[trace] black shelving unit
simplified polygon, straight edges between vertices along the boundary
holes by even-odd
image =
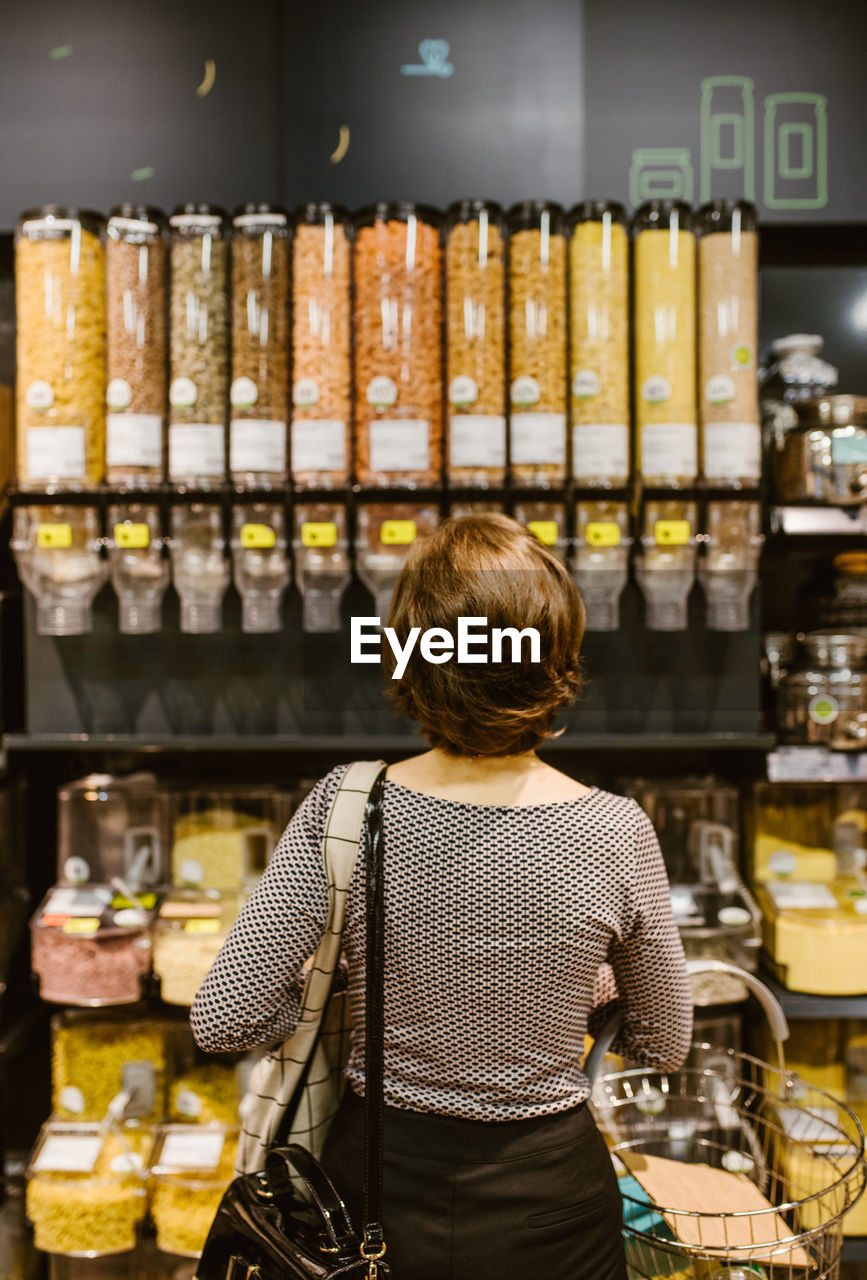
[[[854,1018],[867,1019],[867,994],[846,996],[828,996],[794,992],[787,990],[774,975],[765,969],[759,975],[780,1003],[787,1018],[791,1020],[820,1020],[844,1018]]]

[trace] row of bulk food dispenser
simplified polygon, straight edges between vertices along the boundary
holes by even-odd
[[[694,214],[685,204],[655,200],[639,207],[630,222],[619,204],[587,200],[568,213],[551,203],[525,202],[507,211],[483,201],[459,201],[445,214],[411,203],[377,204],[354,216],[331,205],[307,204],[291,216],[272,205],[243,205],[231,219],[211,205],[184,204],[167,219],[149,206],[121,205],[108,217],[53,205],[22,216],[16,231],[18,481],[23,489],[151,488],[163,484],[208,489],[227,481],[253,489],[293,483],[302,487],[428,487],[446,478],[455,486],[488,487],[559,487],[570,474],[584,487],[624,488],[634,470],[647,485],[690,486],[700,473],[717,487],[754,485],[761,474],[756,368],[758,259],[755,208],[743,202],[713,201]]]

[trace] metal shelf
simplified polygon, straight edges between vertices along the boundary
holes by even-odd
[[[867,994],[848,996],[827,996],[793,992],[783,987],[777,978],[764,969],[758,974],[779,1001],[787,1017],[792,1020],[818,1020],[842,1018],[867,1018]]]

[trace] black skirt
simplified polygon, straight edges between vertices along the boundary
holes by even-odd
[[[627,1280],[621,1232],[622,1209],[617,1180],[607,1148],[586,1105],[575,1109],[533,1120],[484,1122],[386,1108],[383,1223],[388,1255],[395,1280],[502,1280],[509,1276],[538,1280]],[[332,1125],[321,1162],[348,1205],[355,1229],[361,1229],[363,1188],[363,1103],[349,1088]]]

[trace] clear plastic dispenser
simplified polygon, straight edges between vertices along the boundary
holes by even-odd
[[[138,894],[156,889],[167,881],[168,861],[168,805],[165,787],[157,783],[153,775],[142,773],[123,778],[105,774],[92,774],[63,786],[58,793],[58,883],[71,887],[98,884],[120,887],[120,891]]]
[[[554,551],[560,559],[565,560],[568,537],[566,525],[566,509],[564,503],[527,501],[515,504],[515,519],[526,526],[529,531],[545,546]]]
[[[290,579],[285,516],[282,506],[274,504],[253,504],[234,507],[232,549],[235,586],[242,599],[242,630],[246,633],[274,633],[282,630],[281,609],[283,596]]]
[[[351,579],[345,507],[340,504],[322,504],[312,503],[295,506],[294,560],[296,584],[303,598],[302,628],[307,633],[336,633],[341,627],[340,607],[343,595]]]
[[[355,545],[357,573],[362,582],[374,597],[376,614],[382,626],[386,625],[393,591],[410,548],[418,536],[433,529],[437,521],[436,507],[411,504],[372,504],[359,506]]]
[[[170,576],[169,560],[164,554],[160,526],[160,514],[158,506],[133,504],[109,507],[109,559],[112,585],[119,600],[119,629],[122,634],[152,634],[161,630],[161,607]]]
[[[200,1254],[223,1194],[233,1177],[233,1166],[239,1131],[238,1126],[212,1125],[167,1125],[159,1128],[150,1175],[151,1211],[159,1249],[175,1255],[194,1257]]]
[[[220,630],[222,600],[229,583],[230,567],[226,556],[221,508],[216,504],[195,504],[173,507],[171,553],[174,586],[181,600],[181,631],[194,634],[213,633]]]
[[[172,883],[178,887],[192,889],[216,889],[226,894],[251,892],[265,867],[289,818],[292,802],[289,794],[269,786],[224,785],[206,790],[176,792],[173,797],[172,848]]]
[[[758,503],[733,501],[729,502],[711,502],[708,506],[708,529],[705,553],[699,565],[698,576],[707,601],[707,625],[709,630],[730,632],[748,630],[750,600],[757,581],[759,556],[762,543],[760,507]]]
[[[645,598],[647,629],[657,631],[678,631],[687,629],[687,601],[695,579],[696,543],[696,509],[694,503],[676,501],[648,502],[645,511],[645,531],[642,537],[642,553],[636,564],[636,577]]]
[[[587,502],[576,504],[576,540],[572,574],[584,602],[586,617],[586,629],[592,631],[617,631],[620,623],[620,599],[628,579],[628,562],[630,545],[628,512],[625,503]]]
[[[20,507],[15,511],[12,547],[21,581],[36,599],[38,633],[42,635],[63,636],[86,634],[92,630],[92,602],[108,576],[108,564],[101,554],[99,516],[95,506]]]

